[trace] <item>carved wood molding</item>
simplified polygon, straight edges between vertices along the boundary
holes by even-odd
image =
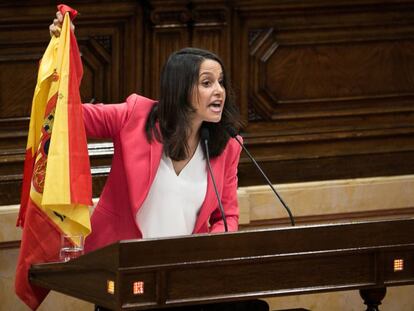
[[[148,7],[149,18],[156,28],[161,28],[165,27],[170,28],[188,26],[197,26],[201,27],[206,26],[220,26],[228,24],[228,15],[229,9],[224,1],[170,1],[154,0],[149,2],[149,9]]]
[[[357,1],[347,0],[341,0],[333,2],[328,0],[307,0],[303,1],[287,0],[283,1],[263,0],[258,0],[254,1],[248,0],[234,0],[232,2],[239,15],[245,17],[268,17],[270,16],[291,14],[297,11],[306,11],[312,13],[319,11],[332,12],[342,12],[345,10],[350,9],[353,11],[367,11],[367,8],[374,8],[388,11],[391,9],[397,9],[401,11],[410,10],[413,6],[413,0],[404,0],[396,2],[387,2],[375,0],[361,0]]]
[[[410,55],[414,47],[414,42],[409,34],[394,34],[394,41],[371,33],[369,39],[353,36],[352,40],[324,43],[318,42],[318,36],[313,37],[311,45],[300,42],[283,44],[278,35],[284,36],[271,27],[263,30],[253,29],[249,33],[249,73],[250,81],[249,111],[255,111],[260,115],[260,119],[276,120],[302,118],[311,118],[327,116],[362,115],[383,113],[410,112],[414,111],[411,103],[414,99],[414,89],[411,82],[414,78],[414,62]],[[414,22],[410,31],[414,33]]]
[[[317,65],[329,66],[316,58],[329,56],[334,66],[341,55],[353,55],[357,58],[368,59],[372,66],[364,69],[368,72],[375,67],[375,56],[378,63],[386,64],[387,60],[378,61],[378,51],[384,47],[395,48],[395,43],[400,44],[405,40],[410,47],[399,47],[400,53],[408,52],[412,49],[414,1],[406,1],[395,3],[379,3],[375,1],[342,1],[332,3],[317,1],[258,1],[254,3],[247,1],[235,1],[235,9],[237,13],[238,25],[244,33],[242,40],[247,40],[248,44],[242,41],[242,51],[249,46],[249,56],[242,56],[238,63],[250,63],[249,76],[260,75],[249,85],[241,83],[242,88],[261,90],[254,95],[261,105],[252,104],[251,97],[243,103],[244,116],[250,113],[249,121],[280,118],[293,108],[293,114],[299,118],[298,112],[308,111],[300,106],[295,110],[294,105],[284,108],[282,104],[298,104],[311,103],[313,108],[315,102],[324,105],[326,101],[367,100],[374,99],[378,101],[378,96],[373,96],[374,90],[367,90],[361,94],[352,93],[358,86],[356,82],[347,89],[336,88],[341,92],[335,96],[312,97],[312,93],[290,98],[284,94],[280,94],[280,90],[289,91],[285,84],[274,90],[274,86],[287,81],[276,79],[276,72],[273,76],[273,81],[267,81],[270,68],[279,65],[277,74],[288,74],[290,68],[308,71],[310,76],[316,70],[321,76],[326,69]],[[396,90],[382,93],[383,97],[407,95],[414,95],[411,89],[402,94]],[[341,70],[351,70],[353,60],[344,59]],[[276,116],[271,102],[272,97],[276,98],[280,110]],[[308,77],[307,82],[315,84],[322,76]],[[359,74],[357,81],[362,81],[367,84],[366,79]],[[300,79],[300,73],[294,72],[297,76],[296,80]],[[254,56],[251,65],[248,58]],[[388,54],[389,59],[395,56]],[[309,67],[300,68],[303,64]],[[387,57],[386,51],[382,56]],[[269,58],[269,54],[276,54]],[[308,60],[309,56],[315,60]],[[408,59],[402,55],[401,59]],[[331,84],[332,80],[325,83]]]
[[[243,135],[252,152],[262,163],[275,182],[284,182],[304,180],[370,176],[370,171],[382,175],[402,174],[411,172],[414,167],[406,162],[414,153],[414,88],[411,82],[414,78],[414,59],[410,56],[414,48],[414,1],[387,3],[371,1],[342,1],[338,2],[316,1],[286,1],[235,1],[235,24],[241,32],[235,45],[240,47],[240,54],[237,49],[233,54],[236,63],[242,66],[233,68],[238,86],[242,114],[247,122]],[[256,176],[247,159],[243,157],[239,171],[241,184],[261,184],[263,180]]]

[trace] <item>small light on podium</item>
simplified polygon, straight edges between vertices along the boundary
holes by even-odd
[[[144,282],[142,281],[135,281],[137,282],[133,282],[133,294],[136,295],[140,295],[144,294]]]
[[[394,272],[403,271],[404,269],[404,260],[402,259],[394,259]]]
[[[113,295],[115,291],[115,282],[111,280],[107,280],[107,291],[108,293]]]

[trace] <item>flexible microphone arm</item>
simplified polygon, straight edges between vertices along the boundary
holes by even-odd
[[[209,153],[208,143],[209,137],[209,131],[207,128],[203,127],[202,126],[200,134],[201,140],[204,142],[206,153],[208,170],[212,179],[213,184],[216,196],[218,201],[219,207],[224,225],[225,232],[228,232],[228,229],[227,222],[222,204],[217,188],[214,176],[212,170],[210,162]]]
[[[246,153],[250,159],[255,165],[262,175],[281,203],[286,210],[289,216],[290,220],[292,226],[295,226],[295,223],[294,218],[288,206],[277,192],[268,178],[259,165],[247,149],[242,142],[238,139],[236,130],[234,128],[230,127],[226,127],[226,130],[230,136],[231,137],[235,139],[240,145]]]

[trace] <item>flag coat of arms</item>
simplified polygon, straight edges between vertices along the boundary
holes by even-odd
[[[20,211],[17,224],[23,227],[23,232],[16,272],[15,287],[16,294],[34,311],[46,296],[49,291],[29,284],[28,273],[31,264],[59,260],[61,234],[81,234],[86,237],[91,232],[89,208],[92,204],[91,175],[79,89],[83,71],[79,50],[73,31],[69,25],[78,12],[65,5],[59,5],[58,9],[64,17],[60,37],[52,37],[39,65],[37,83],[33,98],[24,169]]]

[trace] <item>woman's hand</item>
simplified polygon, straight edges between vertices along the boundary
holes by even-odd
[[[56,17],[53,21],[53,22],[49,27],[50,35],[52,36],[59,37],[60,35],[61,29],[63,22],[63,17],[62,13],[58,11],[57,13],[56,11]],[[74,30],[75,28],[74,24],[71,21],[71,29]]]

